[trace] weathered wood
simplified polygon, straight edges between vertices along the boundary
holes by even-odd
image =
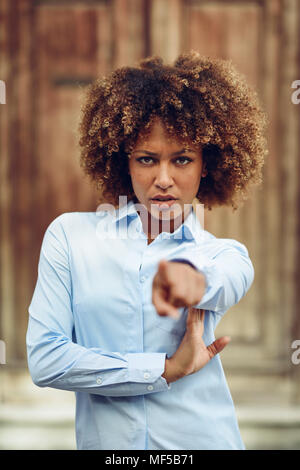
[[[257,90],[269,117],[269,155],[266,161],[263,186],[235,213],[224,207],[205,212],[204,227],[219,237],[232,238],[244,243],[248,249],[255,268],[255,280],[248,295],[226,314],[218,326],[216,336],[229,333],[233,339],[231,345],[222,354],[223,363],[231,375],[238,400],[249,396],[248,384],[238,379],[240,372],[261,378],[260,389],[264,387],[263,376],[269,373],[275,378],[285,373],[294,402],[300,401],[300,394],[296,390],[298,370],[290,361],[292,340],[300,338],[299,304],[297,294],[300,287],[300,239],[299,142],[300,129],[299,106],[291,103],[291,82],[300,78],[299,59],[299,17],[300,5],[297,0],[215,0],[124,0],[58,1],[5,0],[0,3],[0,77],[7,85],[6,105],[0,105],[0,239],[0,283],[1,289],[0,338],[6,341],[7,362],[11,365],[26,358],[25,337],[28,307],[36,280],[38,256],[43,235],[50,222],[63,212],[96,210],[96,194],[80,169],[77,127],[86,84],[117,67],[134,64],[145,55],[159,54],[169,63],[180,53],[194,49],[205,55],[231,59],[238,69]]]
[[[300,314],[297,285],[300,273],[299,250],[300,241],[298,228],[300,216],[299,205],[299,187],[300,180],[299,151],[300,147],[299,130],[299,106],[291,102],[291,83],[300,77],[299,56],[300,49],[299,44],[299,16],[300,8],[298,0],[283,0],[282,5],[282,30],[280,79],[281,85],[279,99],[280,110],[279,117],[281,138],[279,147],[280,155],[279,161],[280,167],[279,175],[281,190],[281,212],[280,229],[281,240],[280,261],[280,284],[281,298],[280,313],[281,335],[283,346],[282,355],[286,350],[292,352],[291,345],[294,340],[300,340],[300,324],[298,320],[298,330],[295,326]],[[294,382],[294,391],[292,399],[296,403],[300,403],[300,365],[291,364],[291,359],[289,364]]]
[[[166,1],[154,0],[150,0],[150,35],[151,55],[161,55],[168,64],[175,60],[182,49],[182,21],[184,6],[184,2],[181,0],[170,0]]]
[[[9,131],[11,124],[11,119],[12,113],[9,105],[12,103],[13,97],[12,81],[14,70],[13,71],[12,49],[10,40],[9,29],[11,14],[11,9],[8,2],[0,2],[0,73],[1,79],[6,83],[6,105],[0,105],[0,290],[0,337],[6,344],[6,361],[13,357],[15,342],[14,317],[16,292],[13,271],[14,259],[13,240],[11,226],[12,187],[9,173],[10,169],[10,152]]]
[[[112,20],[113,48],[113,68],[124,66],[133,66],[137,61],[143,57],[145,53],[144,30],[144,15],[145,11],[144,2],[139,0],[115,0],[112,4],[111,9]]]

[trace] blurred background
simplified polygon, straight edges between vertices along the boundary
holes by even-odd
[[[296,0],[49,0],[0,0],[0,79],[6,84],[6,104],[0,104],[0,297],[0,338],[6,345],[6,364],[0,364],[0,449],[75,449],[75,399],[73,393],[34,386],[27,370],[25,339],[29,306],[37,277],[37,267],[42,238],[47,227],[54,218],[64,212],[96,210],[96,194],[80,169],[77,127],[85,87],[98,77],[120,66],[133,65],[142,57],[158,54],[169,63],[181,53],[193,49],[205,55],[229,59],[257,90],[270,122],[268,131],[269,153],[264,170],[264,183],[236,214],[227,208],[214,209],[205,215],[205,228],[218,237],[232,238],[246,244],[255,269],[255,279],[247,296],[226,314],[218,326],[216,336],[229,334],[233,339],[222,355],[222,362],[236,408],[242,437],[248,449],[300,449],[300,363],[300,355],[292,347],[293,342],[300,339],[300,307],[297,295],[300,289],[300,195],[299,186],[300,164],[300,105],[292,102],[292,83],[300,77],[300,2]]]

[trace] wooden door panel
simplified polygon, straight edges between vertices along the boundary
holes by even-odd
[[[36,151],[38,177],[36,190],[40,211],[38,222],[43,231],[51,219],[66,211],[95,210],[95,195],[79,167],[78,127],[81,102],[85,85],[94,80],[98,75],[106,73],[110,67],[110,59],[106,52],[106,48],[110,41],[111,32],[107,25],[109,21],[109,10],[103,2],[89,8],[85,7],[64,8],[62,3],[58,6],[41,6],[35,11],[36,23],[36,79],[37,87],[36,104],[37,108],[36,133],[37,140]]]
[[[300,5],[296,0],[214,0],[88,0],[5,0],[0,5],[0,19],[4,25],[1,34],[1,78],[7,83],[7,101],[0,118],[1,136],[1,312],[0,337],[7,341],[7,358],[10,364],[15,360],[25,361],[26,355],[24,342],[27,323],[27,310],[36,280],[38,255],[44,231],[53,218],[66,211],[96,210],[96,195],[80,169],[77,127],[80,114],[81,99],[86,85],[100,75],[122,65],[132,65],[144,55],[159,54],[167,61],[175,59],[179,53],[194,49],[205,55],[230,59],[258,91],[269,118],[268,140],[270,153],[265,166],[263,187],[234,214],[227,208],[217,208],[205,214],[205,228],[219,237],[234,238],[246,244],[255,268],[255,280],[247,296],[224,316],[216,331],[217,336],[230,333],[233,343],[221,354],[227,371],[239,371],[231,376],[235,382],[233,390],[242,390],[247,397],[247,383],[240,374],[269,374],[275,379],[266,380],[266,390],[274,387],[276,375],[290,372],[290,345],[298,330],[297,280],[299,276],[297,225],[299,221],[299,131],[299,115],[297,107],[290,102],[291,83],[300,77],[297,65],[299,26],[298,22]],[[256,382],[262,391],[264,385],[260,379]]]
[[[189,6],[185,9],[184,51],[194,49],[206,56],[217,57],[225,59],[231,59],[241,72],[245,74],[249,82],[253,86],[258,87],[260,74],[259,49],[262,27],[262,17],[263,11],[260,5],[255,2],[240,2],[234,4],[222,1],[210,3],[208,2],[189,2]]]

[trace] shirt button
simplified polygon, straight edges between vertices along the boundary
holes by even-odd
[[[150,374],[148,373],[144,373],[144,378],[146,379],[150,378]]]
[[[150,385],[146,388],[150,391],[154,390],[153,389],[153,386],[151,385]]]
[[[101,384],[102,383],[102,379],[101,378],[97,378],[97,382],[96,380],[97,384]]]
[[[141,277],[140,281],[143,283],[144,281],[145,283],[145,277]]]

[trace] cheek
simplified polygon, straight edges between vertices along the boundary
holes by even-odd
[[[183,175],[181,177],[178,181],[180,181],[180,185],[185,188],[191,191],[192,192],[196,186],[198,188],[200,181],[200,172],[196,169],[191,169],[191,171],[187,172]]]
[[[131,176],[132,182],[133,187],[137,187],[142,188],[147,186],[149,178],[149,175],[146,175],[145,172],[143,172],[139,170],[134,170],[131,172]]]

